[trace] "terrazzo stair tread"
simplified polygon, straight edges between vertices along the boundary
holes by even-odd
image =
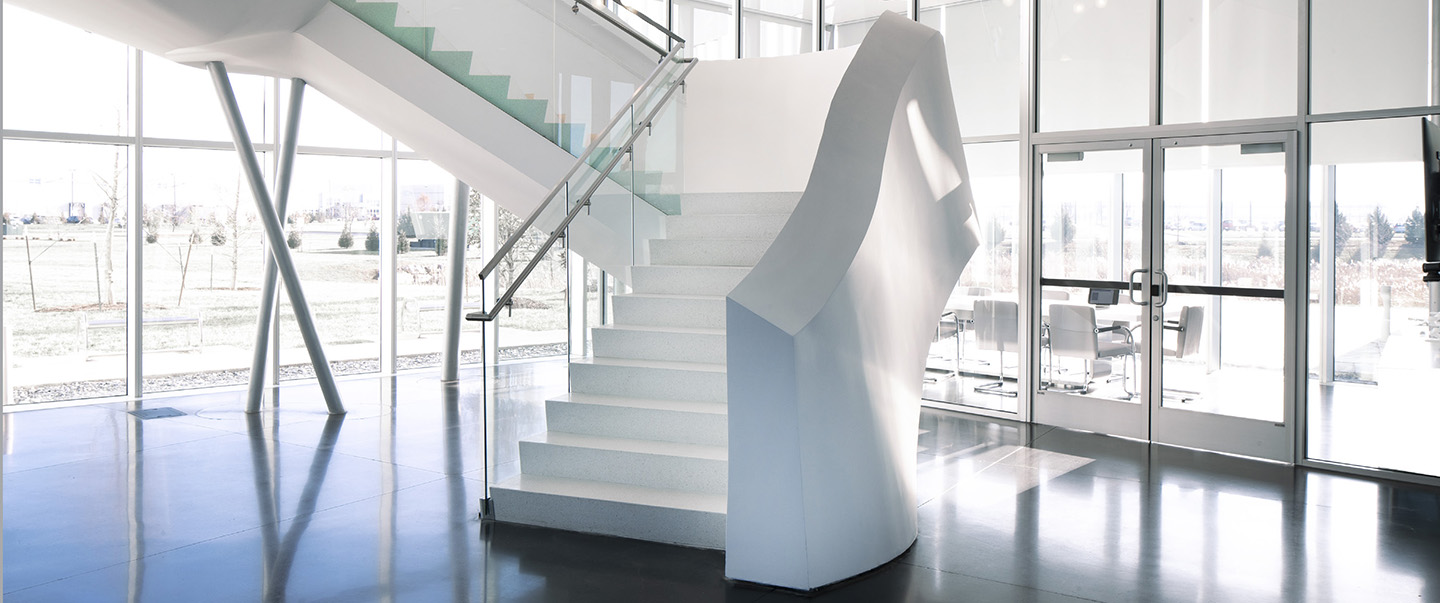
[[[635,293],[714,296],[725,296],[748,275],[753,267],[745,266],[648,265],[650,266],[632,266],[631,271],[631,285]]]
[[[555,431],[548,431],[537,435],[520,439],[522,443],[537,444],[602,451],[609,451],[723,462],[728,461],[728,450],[726,446],[703,445],[629,438],[623,438],[561,432]]]
[[[591,394],[631,396],[643,398],[714,402],[725,403],[727,390],[725,366],[716,364],[609,358],[596,358],[571,363],[570,375],[572,391]]]
[[[521,474],[491,488],[496,517],[500,521],[713,549],[724,549],[726,495],[661,489],[585,480]]]
[[[658,327],[725,328],[725,297],[720,295],[689,295],[632,293],[615,295],[613,299],[615,316],[615,324]]]
[[[550,431],[540,435],[522,439],[518,442],[522,470],[525,474],[593,480],[657,488],[716,493],[725,493],[728,479],[728,448],[724,446],[612,437]]]
[[[770,239],[728,238],[728,239],[716,238],[714,239],[655,239],[648,241],[652,266],[717,266],[754,267],[774,240]]]
[[[682,200],[683,214],[688,215],[741,214],[781,214],[788,215],[793,212],[802,194],[798,192],[770,192],[766,193],[687,193]]]
[[[611,366],[635,368],[645,368],[692,371],[725,374],[727,367],[723,364],[688,362],[668,360],[649,360],[601,357],[590,358],[590,359],[573,361],[571,365],[578,364],[596,366]]]
[[[556,432],[725,447],[728,442],[728,409],[726,403],[651,399],[578,393],[574,392],[546,400],[546,422],[550,432]]]
[[[588,394],[576,392],[570,392],[549,399],[551,401],[600,406],[604,406],[713,415],[728,415],[728,405],[724,403],[642,398],[623,396]]]
[[[711,215],[675,215],[666,217],[666,229],[667,239],[728,239],[745,238],[774,240],[789,218],[789,214],[715,214]]]
[[[609,325],[592,328],[592,335],[594,355],[600,357],[664,360],[721,364],[726,364],[726,347],[725,330],[716,328],[660,327],[632,325]]]

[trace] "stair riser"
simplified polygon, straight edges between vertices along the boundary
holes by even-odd
[[[771,244],[768,240],[748,239],[721,240],[717,239],[658,239],[649,241],[652,264],[667,266],[721,266],[754,267]]]
[[[683,200],[683,214],[688,215],[731,214],[790,214],[798,203],[801,193],[708,193],[706,194],[686,194]]]
[[[720,460],[559,445],[541,442],[522,441],[519,448],[522,471],[526,474],[627,484],[651,488],[720,494],[726,493],[728,462]]]
[[[723,298],[705,299],[680,299],[635,297],[623,295],[618,295],[613,298],[616,324],[620,325],[693,327],[698,328],[725,328],[725,302]]]
[[[786,215],[683,215],[667,217],[667,239],[748,239],[772,240],[776,237],[788,218]]]
[[[682,266],[634,266],[632,270],[632,285],[634,293],[647,294],[699,295],[726,296],[748,274],[749,269],[744,267]]]
[[[713,402],[726,403],[726,376],[724,372],[683,370],[677,369],[576,363],[571,365],[570,374],[572,392],[631,397],[650,399]]]
[[[545,404],[548,431],[609,437],[719,446],[726,446],[728,442],[727,416],[723,414],[688,412],[550,400]]]
[[[518,491],[496,486],[491,490],[497,520],[506,522],[669,543],[712,549],[724,549],[725,514],[571,497],[559,495]]]
[[[726,343],[724,334],[636,331],[620,329],[594,329],[592,333],[594,340],[594,353],[596,357],[707,363],[723,365],[726,361]]]

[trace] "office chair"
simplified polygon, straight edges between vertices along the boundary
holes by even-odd
[[[1166,331],[1172,331],[1176,333],[1174,349],[1161,345],[1164,356],[1179,360],[1198,354],[1202,337],[1204,318],[1203,306],[1184,306],[1177,321],[1164,321],[1162,328]],[[1165,388],[1162,383],[1162,396],[1166,398],[1177,399],[1183,402],[1189,402],[1200,397],[1200,392],[1170,388]]]
[[[1006,351],[1018,351],[1018,306],[1017,302],[989,299],[976,299],[973,316],[978,349],[999,352],[999,381],[976,386],[974,390],[979,393],[1014,397],[1018,395],[1018,390],[1008,390],[1004,388],[1005,380],[1004,361]]]
[[[1100,359],[1122,358],[1122,388],[1128,397],[1135,396],[1128,386],[1129,368],[1123,362],[1127,358],[1134,363],[1136,350],[1129,330],[1122,326],[1097,327],[1094,308],[1087,305],[1054,304],[1050,307],[1048,329],[1051,361],[1048,370],[1050,375],[1048,379],[1053,389],[1057,384],[1054,378],[1055,356],[1077,358],[1083,360],[1084,372],[1082,382],[1058,388],[1087,394],[1094,379],[1108,374],[1108,368],[1104,374],[1098,374],[1100,368],[1096,363]],[[1123,340],[1101,340],[1100,333],[1123,333]]]

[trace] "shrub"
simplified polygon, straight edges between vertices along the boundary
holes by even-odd
[[[1425,215],[1420,209],[1416,208],[1412,212],[1410,216],[1405,223],[1405,229],[1404,236],[1406,244],[1411,245],[1423,245],[1425,241]]]
[[[410,250],[410,242],[404,233],[397,233],[397,238],[396,247],[397,253],[408,253]]]
[[[365,250],[371,252],[378,252],[380,243],[380,239],[378,231],[375,225],[372,224],[365,240]]]
[[[286,240],[287,246],[291,249],[299,249],[302,244],[302,237],[298,229],[293,229],[288,232]]]
[[[347,222],[339,236],[337,243],[340,248],[344,249],[348,249],[353,246],[354,238],[349,223]]]
[[[224,246],[227,241],[227,236],[221,224],[217,222],[213,231],[211,234],[210,239],[212,245],[217,247]]]
[[[448,247],[447,239],[443,238],[435,240],[435,248],[434,248],[436,256],[442,256],[446,254]]]

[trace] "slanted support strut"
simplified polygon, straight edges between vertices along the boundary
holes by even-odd
[[[242,118],[226,69],[221,62],[213,61],[206,64],[220,100],[248,183],[253,195],[268,245],[292,306],[297,324],[312,362],[328,411],[332,414],[341,414],[345,412],[303,291],[293,259],[286,244],[281,220],[273,205],[255,152]]]

